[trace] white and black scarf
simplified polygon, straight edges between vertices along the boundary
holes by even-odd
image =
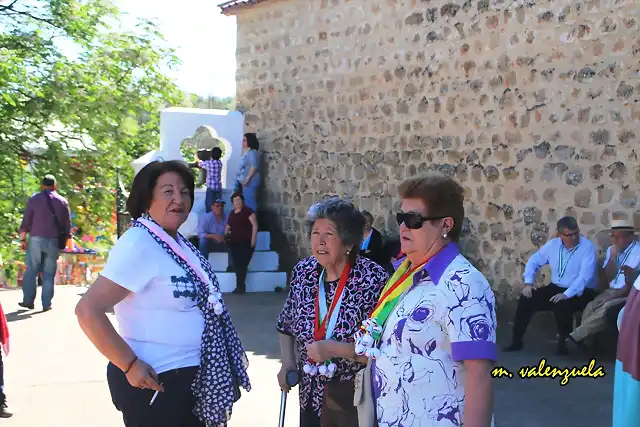
[[[182,251],[178,242],[166,233],[149,215],[145,214],[140,219],[132,221],[132,226],[145,229],[184,270],[197,287],[197,303],[202,312],[205,322],[201,343],[201,356],[199,369],[191,388],[197,401],[194,412],[207,427],[225,427],[230,418],[233,404],[240,398],[240,387],[250,392],[251,386],[247,372],[248,362],[245,352],[221,296],[217,279],[209,263],[191,243],[179,233],[177,240],[198,256],[201,266],[191,266],[185,256],[179,256]]]

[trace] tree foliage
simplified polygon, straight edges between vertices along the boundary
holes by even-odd
[[[115,200],[116,167],[121,166],[125,179],[132,174],[129,162],[159,145],[159,110],[170,105],[181,105],[185,98],[164,72],[178,65],[178,61],[153,22],[140,19],[134,31],[121,30],[119,10],[106,0],[0,0],[0,188],[4,190],[0,203],[0,250],[5,261],[22,257],[18,251],[17,232],[26,200],[36,190],[39,177],[52,172],[59,180],[59,192],[69,199],[78,232],[87,235],[110,237]]]

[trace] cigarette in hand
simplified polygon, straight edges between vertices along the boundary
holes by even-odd
[[[160,391],[156,390],[150,402],[149,401],[149,406],[151,406],[153,404],[157,397],[159,393],[159,392]]]
[[[155,392],[149,404],[150,407],[153,404],[157,397],[159,393],[159,391],[155,391]]]

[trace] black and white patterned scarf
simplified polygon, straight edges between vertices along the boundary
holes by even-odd
[[[251,387],[247,371],[248,361],[243,347],[222,300],[217,279],[209,263],[191,243],[178,232],[178,241],[198,256],[203,271],[197,272],[189,262],[178,254],[182,250],[175,240],[164,231],[149,215],[145,214],[138,220],[133,220],[131,226],[145,229],[184,270],[197,287],[197,303],[202,312],[205,323],[201,344],[201,356],[199,369],[191,388],[197,401],[194,412],[207,427],[224,427],[230,419],[234,402],[240,398],[240,386],[249,392]],[[209,277],[203,278],[203,272]]]

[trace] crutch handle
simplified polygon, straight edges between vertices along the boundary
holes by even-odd
[[[299,382],[300,376],[298,370],[287,371],[285,379],[287,385],[291,388],[295,387]],[[284,427],[286,408],[287,392],[282,391],[281,398],[280,412],[279,423],[279,427]]]
[[[295,387],[299,382],[299,372],[296,370],[291,370],[293,371],[288,371],[286,375],[286,381],[287,385],[291,388]]]

